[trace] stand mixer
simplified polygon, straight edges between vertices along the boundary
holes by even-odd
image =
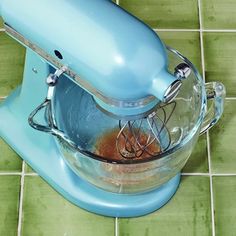
[[[0,134],[27,163],[55,189],[71,202],[89,211],[108,216],[123,217],[132,217],[147,214],[163,206],[173,195],[179,186],[180,172],[190,155],[200,133],[204,133],[218,121],[223,111],[225,91],[223,84],[217,82],[204,84],[200,75],[191,62],[175,50],[165,46],[154,31],[142,22],[109,0],[48,0],[20,0],[2,0],[0,4],[0,14],[4,18],[6,32],[27,48],[23,84],[12,93],[0,107]],[[212,105],[206,113],[207,100],[213,100]]]

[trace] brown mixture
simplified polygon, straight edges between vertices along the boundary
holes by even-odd
[[[124,160],[125,158],[121,155],[117,149],[117,145],[116,143],[117,137],[120,131],[118,128],[107,132],[103,134],[99,137],[98,138],[95,145],[95,153],[100,156],[104,157],[105,159],[117,161],[115,160]],[[161,152],[160,151],[160,147],[157,142],[154,141],[153,143],[149,145],[146,149],[146,151],[142,152],[140,150],[140,156],[131,158],[132,160],[143,159],[149,158],[150,154],[155,155],[156,155]],[[145,145],[148,137],[145,133],[141,133],[139,136],[139,142],[141,145]],[[127,145],[125,137],[121,135],[119,138],[119,147],[125,147],[125,143]],[[135,140],[132,136],[132,135],[127,132],[127,130],[123,130],[128,135],[130,142],[135,142]],[[129,144],[128,147],[129,149]]]

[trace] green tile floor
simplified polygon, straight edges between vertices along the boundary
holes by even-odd
[[[128,219],[116,219],[99,216],[85,211],[68,202],[56,192],[35,173],[17,155],[4,141],[0,139],[0,236],[88,236],[92,235],[103,236],[223,236],[236,236],[236,146],[233,142],[236,138],[236,45],[236,0],[181,0],[177,1],[173,0],[120,0],[116,2],[124,8],[143,20],[156,30],[165,43],[179,50],[191,60],[203,74],[206,81],[222,81],[228,90],[224,114],[220,122],[208,134],[201,136],[193,153],[183,170],[182,179],[179,189],[170,202],[158,211],[143,217]],[[2,29],[2,24],[0,19],[0,102],[21,82],[25,49],[7,36]]]

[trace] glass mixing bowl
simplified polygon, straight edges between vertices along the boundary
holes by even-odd
[[[195,67],[184,57],[178,52],[173,49],[168,48],[169,64],[169,71],[174,73],[176,66],[181,63],[185,63],[190,67],[192,72],[188,78],[183,80],[183,84],[177,97],[169,104],[159,104],[155,108],[158,115],[156,124],[160,127],[159,143],[160,147],[163,151],[148,158],[117,158],[111,154],[110,156],[101,156],[99,150],[99,142],[103,139],[104,135],[119,128],[119,121],[98,109],[93,97],[73,82],[65,77],[58,80],[51,106],[47,109],[46,116],[49,123],[54,123],[51,133],[55,135],[55,139],[64,159],[70,168],[79,176],[90,183],[105,190],[117,193],[138,193],[151,190],[160,186],[169,180],[181,171],[189,157],[200,133],[203,133],[216,123],[220,117],[223,111],[225,92],[224,86],[220,83],[215,82],[205,84]],[[115,136],[110,135],[110,145],[114,144]],[[104,146],[103,144],[102,148],[109,149],[109,142]],[[145,121],[143,124],[145,130]]]

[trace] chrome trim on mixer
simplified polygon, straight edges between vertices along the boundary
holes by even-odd
[[[115,107],[122,108],[132,108],[139,107],[141,108],[152,102],[157,98],[153,96],[150,96],[139,99],[133,100],[120,100],[104,96],[100,91],[95,88],[89,83],[81,78],[80,76],[67,66],[66,67],[67,68],[64,73],[66,75],[76,82],[79,86],[83,88],[87,91],[92,95],[96,97],[105,103]],[[7,33],[20,42],[24,45],[31,49],[38,54],[50,64],[57,68],[62,68],[66,66],[64,65],[42,49],[33,43],[28,40],[22,35],[10,26],[5,23],[4,25],[6,32]]]
[[[174,74],[176,77],[181,79],[185,79],[189,77],[191,73],[191,69],[186,63],[182,63],[180,64],[175,68],[175,72]]]

